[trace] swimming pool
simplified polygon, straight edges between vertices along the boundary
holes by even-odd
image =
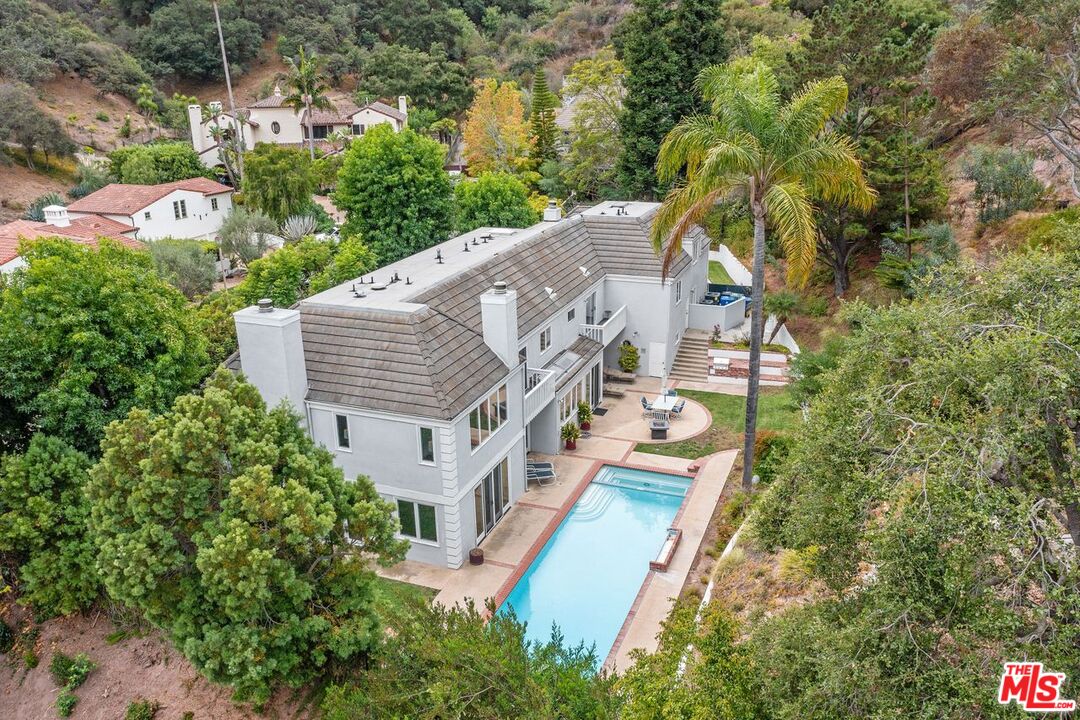
[[[655,558],[691,484],[691,478],[675,475],[603,465],[507,597],[499,611],[512,607],[520,620],[527,622],[526,636],[529,640],[548,641],[553,623],[559,627],[568,645],[595,645],[599,664],[605,660],[649,570],[649,562]]]

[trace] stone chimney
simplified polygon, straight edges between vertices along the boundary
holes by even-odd
[[[407,105],[407,99],[405,95],[400,95],[397,99],[397,105],[399,112],[400,112],[407,117],[408,112]]]
[[[560,220],[563,218],[563,214],[562,210],[554,200],[549,200],[547,207],[543,210],[543,220],[546,222],[555,222]]]
[[[496,281],[493,288],[481,295],[483,339],[490,349],[511,369],[518,365],[518,343],[517,292],[508,289],[504,281]]]
[[[287,400],[306,422],[305,401],[307,386],[307,379],[301,331],[300,314],[297,310],[275,308],[271,300],[263,299],[255,306],[248,307],[234,313],[242,370],[248,381],[256,386],[269,408],[278,405],[283,399]]]
[[[56,227],[67,227],[71,224],[66,207],[57,205],[50,205],[43,208],[43,213],[45,222]]]

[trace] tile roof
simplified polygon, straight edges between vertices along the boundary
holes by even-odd
[[[149,205],[176,190],[186,190],[208,195],[231,192],[232,188],[204,177],[198,177],[154,185],[143,185],[112,183],[68,205],[68,212],[83,212],[109,214],[130,215],[138,212]]]
[[[358,311],[303,303],[300,307],[302,332],[310,400],[437,418],[450,419],[467,409],[478,397],[505,376],[509,370],[488,347],[479,334],[444,315],[425,307],[411,314],[388,311]]]
[[[347,100],[338,100],[332,103],[334,107],[330,110],[312,109],[312,123],[318,125],[331,125],[352,124],[352,117],[363,110],[370,109],[379,113],[403,122],[406,120],[406,115],[395,108],[379,101],[372,102],[360,107]],[[300,116],[300,122],[306,125],[306,109]]]
[[[69,226],[59,227],[48,223],[25,220],[19,220],[0,226],[0,264],[6,263],[18,256],[18,248],[21,238],[30,240],[42,237],[64,237],[85,245],[96,246],[98,237],[107,237],[134,249],[145,249],[145,244],[122,234],[126,232],[133,232],[134,228],[106,218],[95,216],[83,218],[72,219]]]
[[[301,321],[310,400],[452,420],[510,371],[483,341],[480,295],[501,279],[517,292],[519,335],[526,336],[607,274],[653,277],[659,282],[661,265],[650,245],[648,231],[656,206],[647,206],[635,215],[596,214],[573,217],[550,225],[479,263],[406,298],[400,309],[332,304],[325,293],[300,303]],[[571,379],[603,346],[581,336],[561,356],[572,361],[558,387]],[[680,272],[693,260],[684,252],[674,266],[673,274]],[[549,287],[555,292],[555,300],[546,292]]]
[[[256,101],[248,105],[246,109],[264,109],[285,107],[285,96],[279,93],[276,93]]]

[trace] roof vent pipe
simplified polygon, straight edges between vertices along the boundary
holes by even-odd
[[[543,210],[543,220],[546,222],[555,222],[561,220],[563,216],[562,208],[560,208],[554,200],[550,200],[547,207]]]
[[[272,312],[274,308],[272,299],[268,298],[263,298],[258,301],[258,311],[261,313],[265,313]]]
[[[494,294],[504,295],[507,291],[507,283],[504,281],[495,281],[494,283],[493,290]]]

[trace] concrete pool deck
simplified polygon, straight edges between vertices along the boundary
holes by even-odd
[[[579,440],[577,449],[555,456],[532,454],[532,459],[553,462],[558,480],[549,486],[532,485],[480,544],[485,556],[483,565],[450,569],[409,561],[378,571],[384,576],[438,590],[433,601],[448,606],[472,602],[481,607],[490,597],[497,605],[502,602],[600,468],[606,464],[694,476],[694,480],[673,525],[683,530],[683,537],[666,572],[649,571],[609,655],[603,659],[605,668],[614,670],[628,668],[630,649],[655,650],[657,635],[689,573],[738,451],[731,450],[694,460],[634,451],[638,442],[650,442],[638,399],[643,394],[650,398],[659,392],[659,380],[644,379],[623,387],[627,390],[625,398],[606,398],[603,405],[609,412],[594,419],[590,437]],[[690,400],[681,419],[672,422],[672,430],[666,443],[692,437],[707,430],[713,420],[705,408]]]

